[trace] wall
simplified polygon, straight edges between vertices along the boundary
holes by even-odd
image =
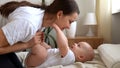
[[[119,43],[120,45],[120,13],[115,13],[117,14],[113,14],[112,17],[112,43]]]
[[[42,4],[41,3],[42,0],[0,0],[0,5],[1,5],[7,2],[12,1],[27,1],[38,4]]]
[[[77,36],[84,36],[86,34],[87,30],[88,30],[86,26],[83,25],[85,16],[88,12],[94,12],[95,10],[95,1],[97,0],[76,0],[77,3],[79,7],[80,11],[79,19],[77,25],[76,37]]]

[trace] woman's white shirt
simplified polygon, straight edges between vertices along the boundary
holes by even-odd
[[[10,45],[13,45],[15,43],[20,42],[18,41],[26,42],[30,40],[35,34],[38,30],[42,28],[42,23],[44,14],[44,10],[40,9],[41,8],[37,8],[26,6],[22,6],[24,7],[20,7],[18,8],[14,11],[8,16],[8,23],[2,27],[3,33],[4,33],[6,37],[8,42],[9,42]]]

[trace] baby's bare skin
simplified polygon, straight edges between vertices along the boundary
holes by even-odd
[[[47,49],[52,47],[49,46],[49,45],[44,42],[44,36],[43,32],[41,32],[40,37],[41,43],[39,44],[37,44],[31,48],[31,51],[28,55],[25,61],[27,68],[32,67],[38,66],[39,65],[44,62],[47,57]]]
[[[32,47],[31,51],[28,55],[28,59],[27,57],[26,62],[27,67],[32,67],[37,66],[44,62],[47,57],[47,50],[44,46],[37,44],[39,45],[37,45],[33,47]],[[34,57],[35,57],[35,58],[34,59]]]

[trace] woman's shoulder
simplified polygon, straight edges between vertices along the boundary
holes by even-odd
[[[21,6],[19,7],[15,10],[22,9],[39,9],[41,8],[37,8],[29,6]]]
[[[12,17],[12,19],[15,18],[15,19],[18,18],[25,18],[25,20],[27,16],[30,20],[29,16],[30,17],[32,17],[38,15],[44,14],[44,10],[43,10],[39,8],[32,7],[28,6],[22,6],[18,8],[11,13],[11,14],[7,17],[11,19]]]
[[[22,6],[18,8],[14,11],[18,11],[31,12],[37,12],[35,13],[39,12],[41,12],[45,11],[40,8],[38,8],[27,6]]]

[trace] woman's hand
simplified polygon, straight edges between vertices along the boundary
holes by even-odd
[[[44,42],[40,44],[47,49],[50,49],[51,47],[51,46]]]
[[[35,36],[30,40],[26,43],[28,43],[30,47],[34,46],[38,44],[41,44],[42,43],[44,39],[44,35],[43,32],[39,32],[41,31],[37,32]]]

